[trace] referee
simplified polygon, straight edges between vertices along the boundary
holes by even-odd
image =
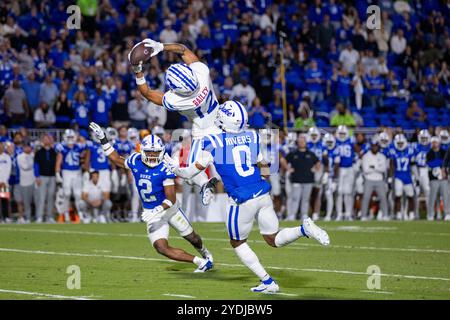
[[[446,152],[440,145],[440,139],[434,135],[431,139],[431,147],[426,156],[426,161],[429,169],[430,187],[430,191],[427,212],[427,220],[434,220],[435,216],[435,203],[439,195],[443,198],[445,215],[445,220],[450,220],[450,209],[448,183],[444,163]]]
[[[314,153],[307,149],[306,134],[300,134],[297,141],[298,149],[288,154],[285,159],[280,160],[280,163],[285,170],[289,173],[292,185],[291,200],[289,203],[287,210],[287,220],[295,220],[300,203],[301,201],[301,218],[304,219],[308,217],[308,212],[311,193],[315,181],[314,176],[314,172],[320,170],[321,165],[320,161]]]

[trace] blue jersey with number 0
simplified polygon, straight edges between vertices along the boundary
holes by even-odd
[[[235,202],[239,204],[269,192],[271,188],[270,184],[261,177],[260,171],[257,165],[260,151],[260,142],[259,137],[255,131],[245,131],[237,134],[230,133],[214,134],[205,136],[202,140],[202,146],[203,150],[210,152],[214,159],[214,164],[217,171],[221,177],[227,193]]]
[[[71,170],[73,171],[80,170],[81,166],[80,159],[81,153],[85,150],[86,146],[82,144],[75,144],[70,148],[65,142],[56,145],[55,151],[62,154],[62,170]]]
[[[168,179],[175,179],[176,176],[162,163],[161,163],[155,167],[149,167],[142,162],[140,153],[134,153],[126,159],[125,164],[131,171],[134,177],[135,182],[141,201],[143,208],[148,209],[152,209],[162,204],[162,203],[166,198],[164,190],[164,181]]]
[[[87,141],[86,145],[88,149],[89,147],[90,153],[90,165],[92,169],[99,170],[106,170],[110,169],[110,167],[108,159],[104,152],[102,147],[101,144],[91,141]]]

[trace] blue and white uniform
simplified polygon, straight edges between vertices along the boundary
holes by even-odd
[[[129,140],[125,140],[117,139],[114,144],[114,148],[118,153],[121,156],[126,157],[132,154],[135,150],[134,146],[133,145]]]
[[[226,192],[229,197],[227,208],[228,215],[226,221],[230,238],[236,240],[247,239],[252,227],[255,217],[258,222],[261,234],[273,234],[277,232],[279,226],[270,195],[271,185],[262,178],[257,163],[263,159],[260,148],[260,140],[258,134],[253,131],[244,131],[239,133],[230,133],[212,134],[205,136],[202,140],[202,151],[196,161],[205,167],[213,163],[224,184]]]
[[[333,156],[337,161],[334,162],[339,164],[339,171],[338,184],[337,189],[339,193],[349,195],[353,193],[355,178],[355,174],[353,166],[355,159],[354,142],[353,138],[349,138],[344,141],[336,140],[336,146],[333,152]]]
[[[63,142],[56,145],[55,150],[62,155],[61,173],[63,180],[63,186],[64,194],[67,204],[72,194],[75,198],[75,203],[78,209],[80,204],[82,189],[82,176],[80,159],[82,154],[86,149],[86,145],[82,144],[76,143],[70,146],[64,142]]]
[[[409,146],[403,150],[399,150],[395,147],[391,148],[390,153],[390,159],[393,161],[395,170],[394,171],[394,191],[396,197],[401,197],[404,192],[407,197],[414,197],[413,179],[412,181],[411,166],[414,161],[414,150]]]
[[[144,212],[161,205],[166,198],[164,187],[174,185],[175,175],[162,162],[153,167],[148,166],[142,162],[142,157],[140,153],[134,153],[125,160],[125,168],[131,170]],[[169,225],[176,229],[181,236],[186,236],[193,232],[193,229],[181,208],[176,202],[172,207],[159,213],[154,215],[151,221],[147,223],[148,233],[149,238],[152,244],[159,239],[168,239],[169,233]]]
[[[323,154],[325,150],[323,145],[321,141],[319,139],[319,141],[315,143],[311,141],[307,142],[307,149],[314,153],[321,163],[323,163]],[[320,170],[315,172],[314,175],[315,182],[314,187],[317,188],[321,188],[322,184],[321,183],[321,178],[323,174],[323,166],[321,166]],[[319,196],[321,195],[320,193]]]
[[[111,192],[111,168],[108,159],[103,150],[102,145],[96,142],[92,141],[87,141],[86,145],[90,152],[90,167],[95,170],[99,172],[99,179],[98,183],[103,193],[104,192]]]
[[[417,143],[413,145],[415,161],[416,165],[418,169],[419,181],[419,185],[424,193],[426,199],[428,199],[429,194],[430,190],[430,182],[428,172],[428,167],[426,161],[426,156],[430,148],[430,144],[425,145],[420,143]]]

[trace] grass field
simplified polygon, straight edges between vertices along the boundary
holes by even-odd
[[[196,231],[201,234],[215,258],[215,270],[205,274],[193,274],[194,265],[172,262],[159,255],[152,249],[146,236],[144,224],[70,225],[0,225],[0,299],[248,299],[450,299],[450,222],[416,222],[320,222],[330,234],[331,246],[323,247],[312,240],[303,238],[285,248],[276,249],[266,246],[256,229],[252,234],[250,244],[258,255],[262,263],[279,283],[282,293],[277,295],[252,294],[248,289],[258,282],[251,272],[242,266],[229,245],[224,224],[204,223],[195,224]],[[79,265],[81,273],[81,289],[69,290],[66,285],[68,277],[67,268],[72,265]],[[366,284],[368,279],[367,268],[371,265],[379,266],[381,274],[381,289],[369,290]],[[196,251],[171,230],[171,243],[192,252]],[[283,226],[294,225],[283,222]]]

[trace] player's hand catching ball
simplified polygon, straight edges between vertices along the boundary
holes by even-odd
[[[142,40],[142,43],[143,41],[145,47],[148,47],[153,49],[152,53],[151,53],[150,57],[154,57],[156,55],[164,49],[164,45],[160,42],[155,41],[149,38]]]
[[[176,174],[176,170],[177,172],[179,168],[179,164],[178,161],[177,161],[171,157],[166,153],[164,156],[164,160],[163,161],[166,165],[172,172]]]
[[[106,142],[108,142],[106,138],[106,136],[103,130],[99,125],[94,122],[91,122],[89,126],[89,127],[92,131],[96,137],[102,144]]]

